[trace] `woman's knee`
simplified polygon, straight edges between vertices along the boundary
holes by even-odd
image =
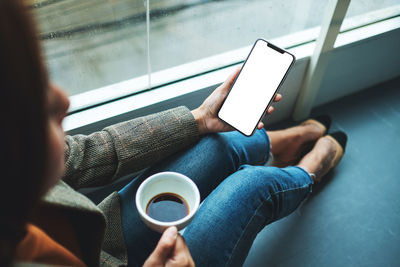
[[[245,187],[251,190],[267,189],[276,188],[279,183],[279,180],[281,169],[276,167],[266,166],[257,166],[249,165],[245,164],[245,165],[240,166],[237,173],[240,177],[238,183],[238,187]]]
[[[312,181],[304,171],[296,167],[281,168],[269,166],[263,166],[241,165],[237,172],[236,182],[233,182],[237,188],[246,188],[246,191],[257,191],[261,189],[263,192],[274,193],[284,191],[295,188],[311,187]]]
[[[221,153],[231,158],[234,162],[238,169],[239,165],[248,164],[260,164],[264,163],[268,159],[269,153],[269,140],[265,130],[257,130],[252,137],[247,137],[243,135],[236,131],[224,133],[214,134],[209,135],[204,137],[209,146],[209,149],[213,149],[217,153]]]
[[[269,214],[272,214],[270,218],[280,218],[288,214],[297,208],[300,203],[311,193],[312,183],[305,172],[296,167],[280,168],[274,167],[256,166],[244,165],[240,167],[235,180],[232,181],[233,188],[231,190],[237,192],[233,194],[240,197],[243,194],[249,196],[252,203],[269,203],[265,206],[268,210]]]

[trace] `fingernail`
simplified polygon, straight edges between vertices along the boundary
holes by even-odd
[[[168,232],[166,232],[166,236],[168,239],[175,240],[177,237],[177,229],[174,225],[173,227],[169,227],[166,231]]]

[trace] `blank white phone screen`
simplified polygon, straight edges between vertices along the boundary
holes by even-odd
[[[285,52],[282,53],[268,46],[267,42],[259,39],[254,46],[252,51],[243,67],[218,114],[220,118],[247,136],[251,134],[257,125],[266,108],[294,59],[293,56]]]

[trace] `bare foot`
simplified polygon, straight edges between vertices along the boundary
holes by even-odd
[[[271,152],[273,155],[274,159],[271,165],[279,167],[284,167],[297,164],[300,159],[306,151],[312,148],[312,147],[318,139],[323,136],[324,132],[318,125],[311,123],[307,124],[303,124],[283,130],[273,131],[268,132],[271,142]]]
[[[318,139],[313,149],[307,154],[303,157],[297,166],[298,166],[304,169],[309,173],[315,174],[315,177],[313,177],[314,182],[320,182],[323,176],[327,173],[338,163],[341,158],[343,154],[343,150],[339,144],[330,136],[325,136]]]

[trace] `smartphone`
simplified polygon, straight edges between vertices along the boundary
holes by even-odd
[[[229,92],[222,105],[218,113],[219,118],[246,136],[251,136],[254,132],[258,124],[264,115],[273,99],[277,91],[283,82],[295,61],[295,57],[288,52],[262,39],[258,39],[253,46],[245,62],[231,87]]]

